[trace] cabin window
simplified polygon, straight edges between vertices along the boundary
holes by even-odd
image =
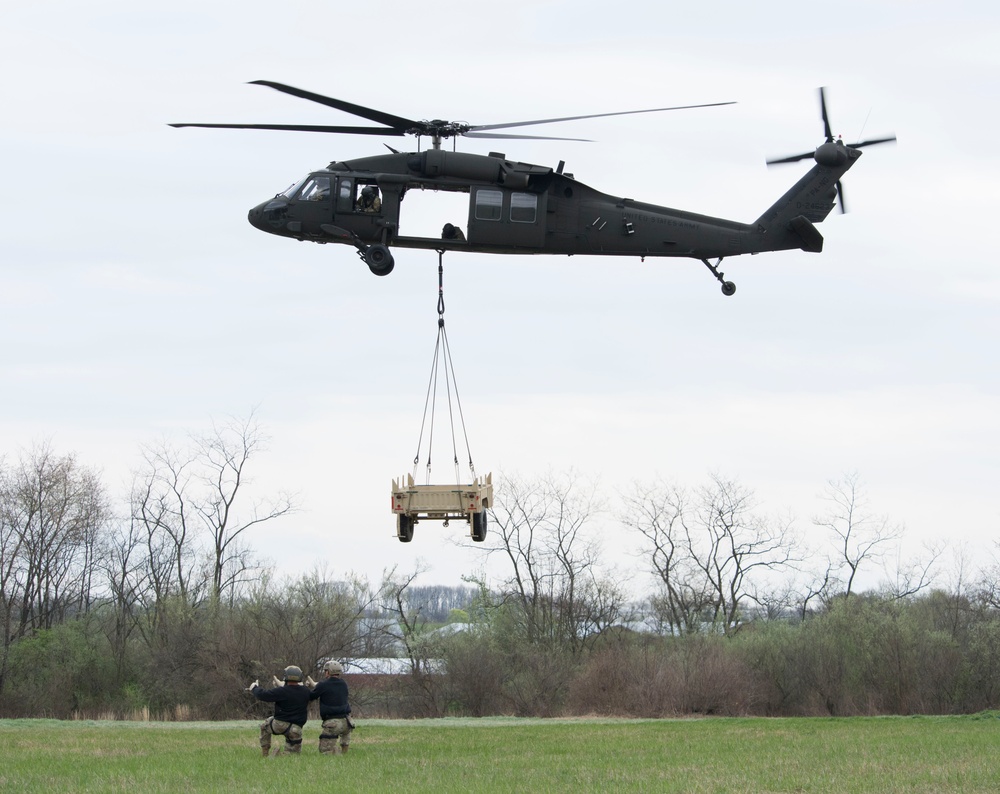
[[[300,200],[309,201],[324,201],[330,199],[330,177],[321,176],[319,177],[311,177],[303,187],[299,195]]]
[[[502,205],[503,195],[501,191],[487,190],[479,190],[476,194],[475,217],[477,220],[500,221],[502,214]]]
[[[529,193],[511,193],[510,220],[514,222],[534,223],[536,219],[537,203],[537,195]]]
[[[336,181],[336,209],[339,213],[352,211],[354,207],[354,179],[345,177],[338,177]]]
[[[381,213],[381,198],[377,184],[373,182],[363,182],[359,180],[356,186],[357,190],[354,207],[355,211],[365,213]]]

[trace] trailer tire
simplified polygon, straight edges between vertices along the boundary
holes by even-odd
[[[414,528],[414,523],[412,518],[406,514],[400,513],[397,517],[397,536],[400,542],[407,543],[411,542],[413,538]]]
[[[474,542],[483,542],[487,534],[487,515],[485,511],[474,513],[471,515],[472,523],[471,536]]]

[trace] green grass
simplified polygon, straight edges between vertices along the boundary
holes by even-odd
[[[307,724],[302,756],[259,757],[256,722],[183,723],[66,722],[53,720],[0,720],[0,791],[49,792],[257,792],[294,791],[419,792],[636,791],[679,792],[1000,792],[1000,712],[963,717],[853,718],[840,719],[526,720],[514,719],[364,720],[353,736],[350,754],[340,757],[320,756],[317,751],[318,723]]]

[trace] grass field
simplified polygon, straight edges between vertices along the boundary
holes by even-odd
[[[176,723],[75,722],[50,720],[0,720],[0,791],[23,792],[246,792],[305,791],[505,792],[542,791],[777,792],[1000,792],[1000,712],[960,717],[625,720],[586,720],[456,719],[407,721],[377,720],[359,722],[349,755],[333,757],[317,754],[318,723],[307,724],[302,755],[260,758],[256,722]]]

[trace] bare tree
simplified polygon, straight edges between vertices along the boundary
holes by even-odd
[[[708,581],[715,596],[712,618],[713,624],[722,626],[726,633],[737,629],[743,600],[754,600],[752,582],[759,575],[772,575],[800,561],[798,542],[789,523],[776,519],[768,519],[755,512],[756,504],[753,492],[735,482],[713,475],[710,484],[699,489],[693,527],[685,527],[688,548],[696,565]]]
[[[821,573],[816,574],[799,589],[798,611],[800,619],[805,619],[809,613],[809,605],[812,600],[818,598],[820,602],[825,604],[829,602],[831,588],[833,580],[833,564],[827,559]]]
[[[112,523],[101,544],[98,567],[112,612],[112,617],[107,630],[108,638],[115,661],[117,674],[120,680],[124,670],[129,640],[142,621],[144,609],[149,606],[150,580],[148,563],[146,557],[145,532],[134,517]]]
[[[829,481],[823,499],[829,504],[826,515],[814,519],[814,524],[827,529],[833,538],[838,554],[839,567],[846,570],[845,595],[850,596],[854,589],[859,571],[864,565],[881,561],[902,535],[901,527],[890,524],[887,516],[874,514],[869,507],[868,497],[859,474],[855,472],[844,475],[839,481]]]
[[[192,489],[190,469],[194,466],[193,457],[164,442],[158,446],[143,449],[144,466],[134,477],[131,499],[131,512],[133,520],[144,529],[148,572],[156,603],[161,606],[172,596],[177,596],[187,604],[200,587],[196,579],[198,569],[198,548],[189,503],[189,494]]]
[[[222,426],[214,425],[211,433],[196,440],[200,456],[204,496],[197,504],[196,509],[212,541],[212,597],[217,601],[225,591],[233,592],[248,566],[245,550],[240,548],[239,539],[251,527],[291,513],[294,509],[291,497],[284,493],[271,500],[256,499],[244,513],[237,515],[233,505],[244,486],[249,484],[247,469],[251,457],[262,449],[265,440],[252,414],[246,421],[233,420]]]
[[[709,623],[727,633],[735,631],[740,623],[742,606],[747,602],[766,601],[767,581],[801,560],[798,541],[789,522],[766,518],[758,514],[753,493],[736,482],[713,475],[709,484],[698,488],[692,496],[677,487],[665,485],[648,487],[638,486],[626,501],[625,523],[635,529],[644,537],[652,571],[662,585],[660,603],[666,611],[671,628],[684,632],[698,631],[702,623]]]
[[[924,590],[932,584],[934,577],[934,570],[946,547],[944,542],[924,544],[924,552],[916,557],[904,559],[897,555],[891,566],[886,566],[887,579],[884,589],[890,597],[899,600],[911,597]]]
[[[563,479],[549,476],[530,484],[506,475],[500,478],[494,507],[490,511],[496,541],[487,553],[503,555],[510,564],[510,575],[503,587],[505,599],[516,604],[525,639],[530,643],[544,641],[567,647],[574,655],[579,653],[612,625],[626,616],[626,595],[599,567],[600,546],[588,532],[588,525],[603,508],[593,487],[581,484],[574,474]]]
[[[0,649],[0,692],[3,691],[8,669],[10,648],[16,638],[15,629],[19,621],[23,596],[23,583],[20,573],[21,549],[24,543],[23,534],[20,530],[20,511],[15,498],[16,493],[11,474],[0,464],[0,630],[2,634],[2,645]]]
[[[647,486],[635,483],[631,493],[624,498],[624,505],[620,519],[625,526],[635,530],[644,537],[650,570],[660,585],[659,592],[651,597],[651,606],[671,633],[692,633],[698,631],[706,610],[713,602],[712,590],[707,580],[702,576],[689,551],[683,517],[688,510],[686,493],[679,487],[665,483]]]
[[[294,509],[292,498],[285,494],[244,505],[251,459],[264,448],[264,438],[251,413],[250,418],[213,426],[211,433],[193,438],[187,447],[178,448],[166,442],[144,451],[145,466],[136,479],[132,497],[132,514],[145,527],[151,578],[159,599],[175,593],[185,602],[193,602],[203,586],[216,604],[225,596],[233,597],[252,565],[251,556],[241,542],[245,532],[254,526],[291,513]]]
[[[975,586],[975,600],[984,606],[994,609],[1000,609],[1000,558],[994,556],[990,563],[984,566],[979,573],[978,580]],[[995,545],[1000,552],[1000,541]]]
[[[399,573],[395,567],[384,573],[380,589],[380,603],[382,611],[394,619],[395,627],[387,624],[387,629],[391,635],[404,649],[413,675],[419,675],[427,672],[427,657],[422,647],[421,638],[425,631],[428,620],[426,613],[422,608],[411,603],[409,592],[417,578],[428,570],[425,565],[420,564],[410,573]]]
[[[109,513],[107,498],[96,473],[78,464],[74,455],[59,456],[46,444],[23,456],[14,470],[0,470],[0,614],[3,633],[0,664],[0,684],[2,688],[10,648],[14,642],[38,629],[50,628],[68,615],[81,612],[89,606],[97,547]]]
[[[415,701],[412,709],[427,716],[440,716],[443,710],[442,695],[442,680],[438,670],[433,668],[432,659],[439,658],[439,649],[427,631],[427,618],[420,606],[416,606],[410,602],[409,589],[426,568],[421,564],[412,572],[400,573],[394,568],[385,572],[380,589],[380,600],[383,615],[392,617],[394,624],[386,623],[386,628],[403,649],[410,667],[410,674],[399,691],[400,699],[406,700],[408,695]]]

